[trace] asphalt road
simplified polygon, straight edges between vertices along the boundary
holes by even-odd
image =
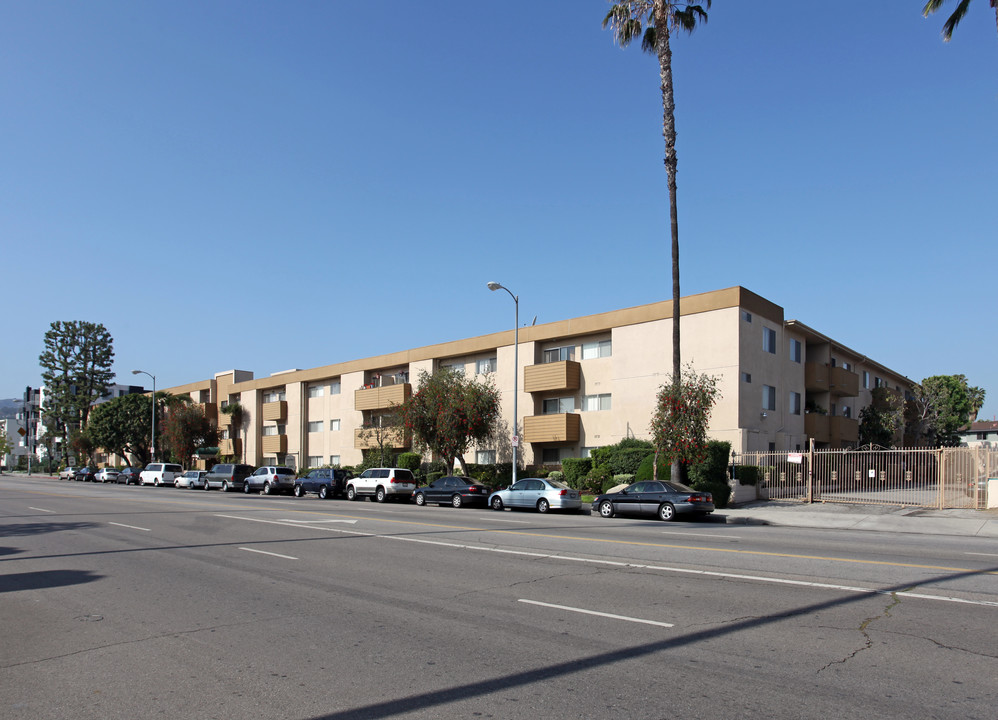
[[[0,475],[0,718],[531,718],[994,718],[998,695],[998,542],[986,539],[730,525],[719,522],[674,522],[430,507],[72,483]]]

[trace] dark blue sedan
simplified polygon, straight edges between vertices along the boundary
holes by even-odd
[[[707,515],[715,510],[711,493],[698,491],[678,483],[658,481],[645,481],[635,483],[617,492],[598,495],[593,502],[592,509],[604,518],[611,518],[616,515],[655,516],[664,521],[671,521],[679,514]]]

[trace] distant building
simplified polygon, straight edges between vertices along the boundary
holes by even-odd
[[[993,420],[991,421],[975,421],[969,426],[960,430],[960,444],[971,447],[976,446],[982,446],[992,448],[998,447],[998,421]]]

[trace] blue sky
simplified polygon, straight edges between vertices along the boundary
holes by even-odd
[[[0,234],[5,282],[0,397],[13,397],[39,382],[43,334],[54,319],[102,322],[114,337],[118,378],[131,383],[133,367],[154,372],[160,388],[195,381],[234,367],[268,375],[503,330],[511,326],[511,300],[484,287],[495,279],[520,294],[521,321],[549,322],[671,298],[668,216],[657,62],[636,47],[621,51],[599,24],[608,6],[603,0],[486,3],[420,2],[32,2],[0,4]],[[977,1],[949,44],[939,37],[944,15],[922,18],[920,1],[865,4],[861,13],[787,0],[758,3],[716,1],[705,27],[673,43],[677,106],[682,294],[742,285],[784,307],[787,319],[797,319],[917,381],[932,374],[962,373],[989,392],[982,418],[998,414],[998,369],[993,296],[998,173],[998,36],[989,4]]]

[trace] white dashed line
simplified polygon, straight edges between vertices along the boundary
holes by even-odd
[[[652,625],[663,627],[673,627],[674,624],[638,618],[629,617],[568,606],[559,605],[524,599],[519,599],[518,602],[530,604],[550,608],[585,614],[636,623]]]
[[[33,507],[29,506],[29,509],[48,513],[54,513],[57,511],[48,510],[46,509]]]
[[[150,532],[152,531],[150,529],[134,526],[113,522],[109,522],[110,525],[113,525],[126,528]]]
[[[299,558],[291,556],[275,553],[244,547],[239,547],[240,550],[276,557],[284,559],[293,560],[298,560]]]

